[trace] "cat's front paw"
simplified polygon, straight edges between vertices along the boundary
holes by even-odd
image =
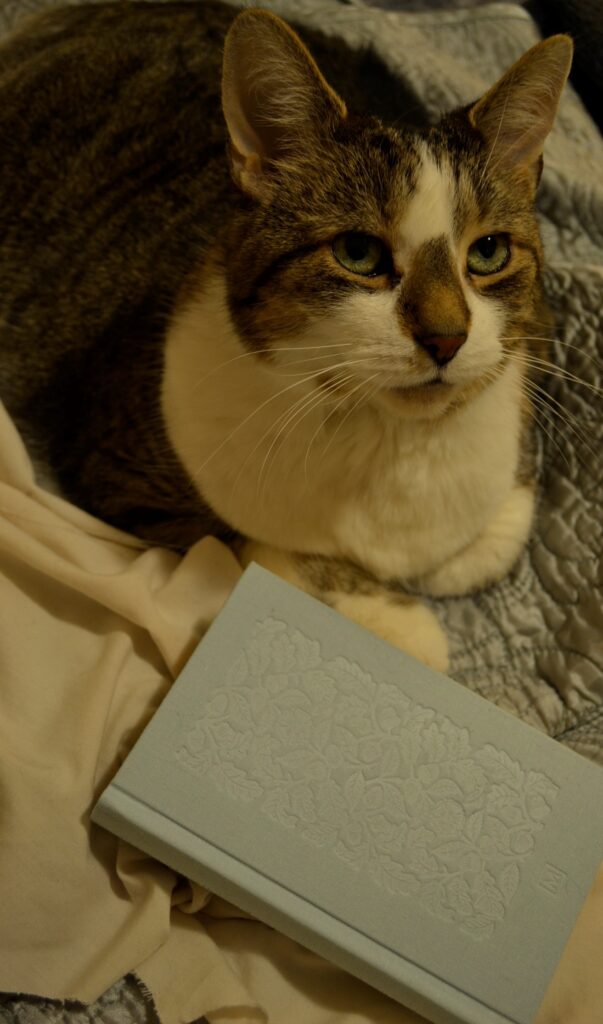
[[[399,602],[382,594],[361,595],[357,594],[337,594],[332,599],[333,607],[341,613],[430,667],[445,673],[449,666],[447,638],[435,615],[424,605],[417,601]]]
[[[238,557],[244,567],[254,561],[291,583],[323,600],[342,614],[434,669],[446,672],[448,667],[448,645],[446,636],[434,614],[422,602],[401,596],[394,597],[378,589],[369,594],[340,592],[334,587],[318,593],[309,577],[304,571],[304,561],[298,556],[252,541],[247,541],[238,549]],[[380,585],[375,581],[376,589]]]

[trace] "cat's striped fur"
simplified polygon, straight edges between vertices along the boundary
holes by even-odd
[[[4,399],[40,460],[50,464],[64,492],[84,507],[153,541],[184,547],[209,530],[236,543],[243,560],[255,557],[433,664],[445,665],[445,644],[429,611],[403,595],[410,587],[434,594],[463,593],[497,580],[513,565],[529,533],[533,502],[529,410],[521,352],[551,326],[542,293],[542,251],[533,208],[542,150],[569,66],[572,46],[560,36],[534,49],[475,106],[447,115],[437,126],[408,126],[418,105],[369,54],[348,55],[343,47],[315,35],[312,44],[354,113],[325,80],[298,37],[273,14],[250,10],[239,16],[227,37],[220,98],[222,44],[235,12],[217,3],[125,3],[55,12],[35,21],[0,54],[2,389]],[[383,262],[368,276],[341,264],[336,242],[351,233],[377,238]],[[494,273],[470,273],[468,252],[484,236],[506,239],[509,261]]]

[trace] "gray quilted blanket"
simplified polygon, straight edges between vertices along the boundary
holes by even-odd
[[[452,676],[580,753],[603,764],[603,616],[601,559],[603,478],[601,461],[603,410],[600,391],[603,356],[603,141],[576,95],[569,88],[546,152],[545,172],[538,197],[548,262],[547,287],[559,324],[551,374],[546,379],[538,414],[540,429],[540,497],[537,522],[529,547],[512,575],[501,584],[473,598],[448,600],[434,606],[452,639]],[[391,68],[410,78],[429,109],[436,112],[473,99],[539,36],[536,26],[522,7],[501,3],[450,10],[427,10],[402,13],[333,0],[265,0],[263,5],[345,37],[352,44],[371,42]],[[132,978],[124,979],[92,1007],[78,1008],[12,997],[0,998],[0,1021],[33,1024],[39,1020],[125,1024],[149,1022],[155,1014]],[[6,31],[23,13],[51,5],[52,0],[0,0],[0,31]]]

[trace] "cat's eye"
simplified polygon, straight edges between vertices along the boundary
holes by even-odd
[[[333,243],[332,250],[335,257],[340,264],[352,273],[364,276],[375,276],[389,272],[391,265],[391,258],[385,245],[376,237],[358,232],[347,232],[337,237]]]
[[[508,236],[503,234],[485,236],[476,240],[469,248],[467,255],[467,266],[470,273],[483,276],[496,273],[503,269],[509,261],[511,252]]]

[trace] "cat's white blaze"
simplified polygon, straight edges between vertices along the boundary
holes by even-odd
[[[449,415],[442,430],[436,421],[404,420],[368,405],[323,427],[326,404],[314,405],[310,384],[278,375],[244,354],[227,313],[223,285],[219,281],[175,320],[168,338],[162,399],[168,433],[184,465],[202,495],[219,515],[245,535],[289,551],[311,552],[349,557],[381,577],[407,578],[428,573],[476,539],[512,493],[518,455],[520,424],[517,368],[511,363],[497,381],[466,406]],[[290,419],[292,400],[308,401],[300,410],[299,420]],[[343,340],[341,330],[333,322],[331,341]],[[281,443],[278,439],[279,416],[285,432]]]
[[[453,229],[453,208],[454,186],[451,170],[445,162],[438,166],[427,145],[422,144],[421,163],[417,174],[418,184],[395,227],[395,235],[398,241],[393,250],[394,262],[403,267],[407,263],[409,255],[415,252],[426,242],[444,236],[452,241]]]

